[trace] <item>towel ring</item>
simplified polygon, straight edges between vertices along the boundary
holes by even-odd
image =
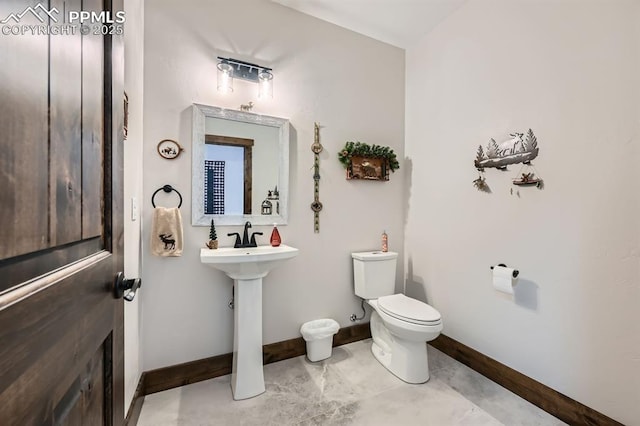
[[[157,189],[153,194],[152,197],[152,204],[155,209],[156,206],[154,200],[155,197],[158,192],[162,190],[163,191],[167,193],[169,193],[173,191],[175,191],[179,197],[179,203],[178,208],[180,208],[182,204],[182,197],[179,191],[178,191],[170,185],[167,184],[162,187]]]

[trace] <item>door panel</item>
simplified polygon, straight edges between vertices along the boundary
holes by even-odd
[[[111,334],[114,326],[114,300],[104,294],[109,294],[111,283],[99,277],[111,274],[111,254],[101,253],[86,261],[73,274],[73,278],[65,277],[34,294],[0,311],[0,324],[11,324],[10,328],[0,330],[0,416],[1,424],[30,425],[53,424],[54,410],[83,371],[96,351]]]
[[[82,209],[82,150],[81,135],[82,113],[82,35],[78,32],[74,34],[50,37],[50,141],[51,163],[56,167],[50,167],[50,227],[49,246],[54,247],[80,240],[82,235],[81,225]],[[81,0],[51,0],[51,6],[63,11],[65,6],[70,10],[81,10]]]
[[[0,69],[0,146],[0,184],[9,190],[0,192],[0,380],[0,425],[120,425],[124,422],[123,373],[123,302],[113,298],[112,286],[115,274],[123,268],[122,238],[123,232],[122,157],[123,53],[122,36],[50,35],[34,54],[38,59],[24,60],[23,44],[33,43],[29,35],[0,36],[0,58],[10,58],[10,65]],[[98,0],[53,0],[41,7],[55,7],[59,11],[80,10],[122,10],[122,1]],[[3,0],[0,4],[0,19],[36,4],[30,0]],[[43,75],[46,79],[34,85],[30,78]],[[44,98],[45,117],[39,116]],[[8,99],[25,107],[7,105]],[[37,160],[37,171],[29,166]],[[22,19],[35,19],[31,14]]]
[[[0,49],[2,60],[0,68],[0,188],[0,242],[0,259],[5,259],[48,247],[48,70],[48,36],[16,37],[0,36]],[[24,6],[21,0],[1,0],[0,19],[5,19],[5,11],[21,10]],[[24,144],[27,140],[35,143]]]
[[[57,425],[97,425],[104,424],[105,412],[105,398],[108,397],[104,394],[105,366],[105,346],[101,346],[90,361],[84,368],[74,382],[72,386],[68,388],[67,392],[54,409],[53,423]]]
[[[98,195],[103,193],[103,179],[102,168],[94,165],[102,163],[103,151],[103,138],[104,130],[102,121],[103,111],[103,59],[104,53],[102,36],[92,32],[82,37],[82,177],[82,238],[85,239],[101,235],[103,223],[101,199]],[[83,0],[84,9],[99,10],[101,6],[101,0]]]
[[[53,420],[55,424],[64,425],[101,425],[104,414],[104,348],[102,345],[94,356],[89,362],[85,369],[68,390],[67,394],[63,397],[54,410],[54,416]]]

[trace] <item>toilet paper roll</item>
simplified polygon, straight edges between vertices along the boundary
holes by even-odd
[[[518,278],[513,277],[514,273],[514,269],[509,267],[497,266],[497,265],[493,267],[493,287],[497,290],[507,294],[513,294],[513,288],[517,283]]]

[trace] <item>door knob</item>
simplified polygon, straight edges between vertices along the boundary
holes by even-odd
[[[132,301],[135,297],[137,291],[141,286],[141,278],[129,279],[125,279],[123,272],[118,272],[114,280],[114,294],[115,298],[123,298],[127,301]]]

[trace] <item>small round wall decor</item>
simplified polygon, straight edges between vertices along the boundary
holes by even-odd
[[[184,149],[181,147],[177,141],[169,139],[161,140],[157,146],[157,150],[160,155],[161,156],[166,159],[173,159],[177,158]]]

